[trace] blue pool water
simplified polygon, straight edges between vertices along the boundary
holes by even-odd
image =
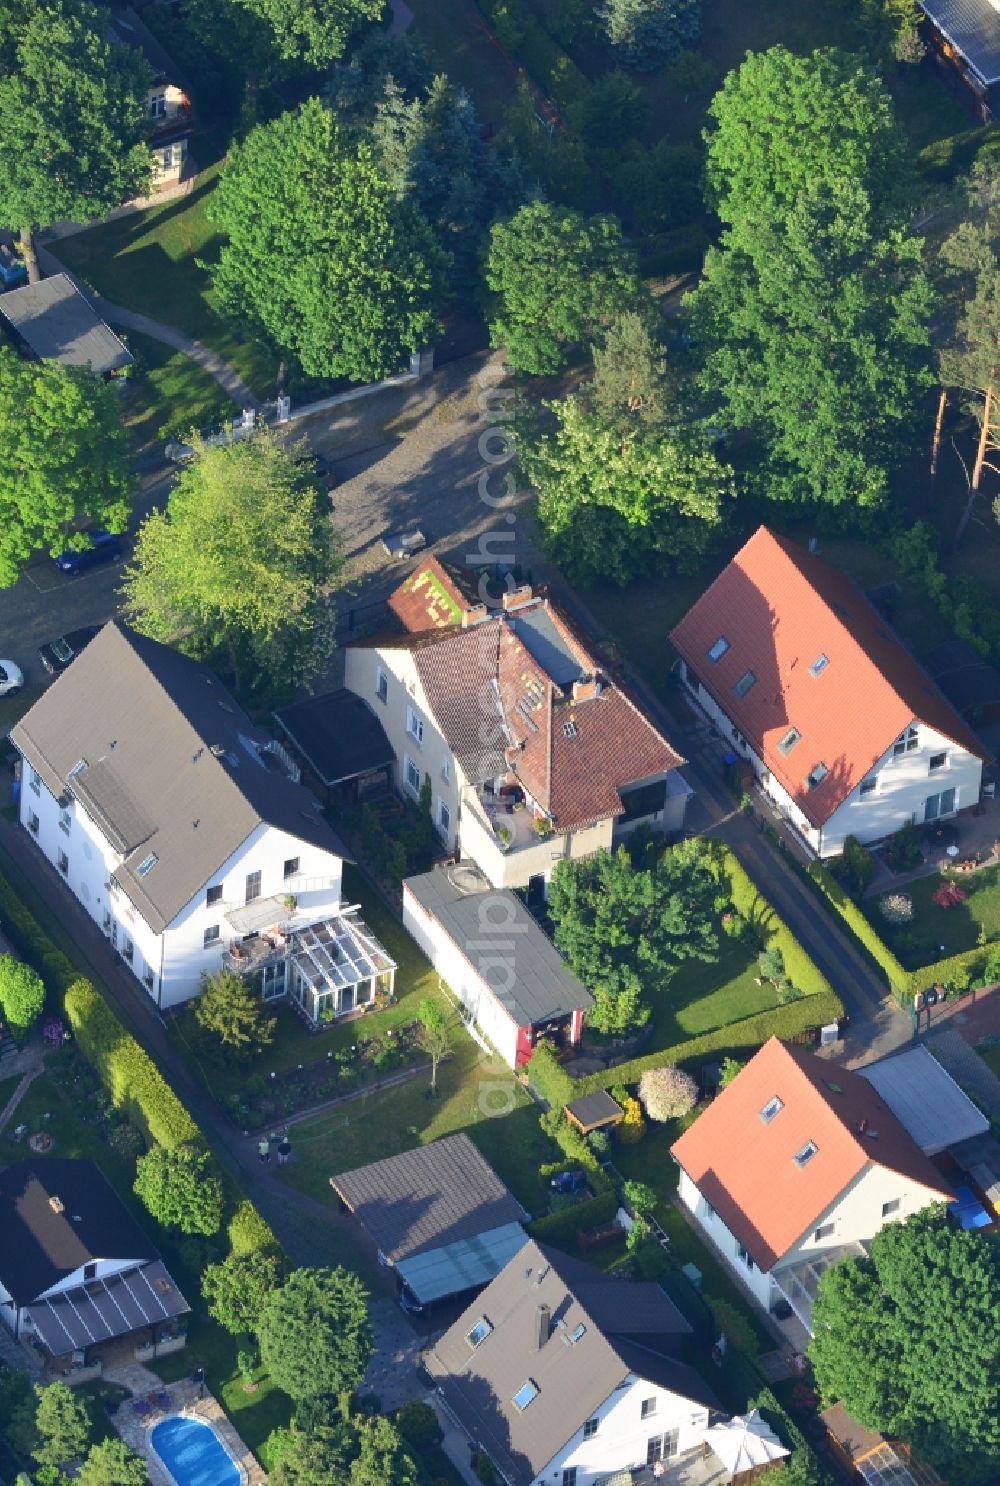
[[[240,1486],[240,1472],[213,1428],[202,1420],[176,1415],[154,1425],[150,1438],[153,1448],[179,1486]]]

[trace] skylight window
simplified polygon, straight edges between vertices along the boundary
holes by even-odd
[[[760,1112],[760,1117],[763,1123],[768,1124],[772,1121],[783,1108],[783,1102],[778,1096],[774,1096],[763,1108]]]
[[[158,859],[155,853],[151,853],[140,863],[137,870],[140,877],[146,877],[157,863]]]
[[[802,1170],[818,1152],[818,1148],[816,1144],[810,1140],[794,1155],[793,1159],[796,1165]]]
[[[707,652],[708,659],[714,664],[720,660],[730,647],[730,642],[724,636],[720,636],[714,643]]]
[[[829,771],[826,765],[821,761],[814,766],[807,777],[807,784],[810,789],[817,787],[827,776]]]
[[[778,744],[778,751],[787,756],[798,742],[801,740],[801,733],[792,726]]]
[[[587,1329],[585,1323],[579,1323],[570,1334],[570,1340],[573,1344],[579,1342],[585,1334]]]
[[[810,666],[810,673],[815,677],[819,676],[829,663],[829,660],[826,654],[820,654]]]
[[[843,1094],[843,1086],[837,1082],[830,1080],[824,1080],[826,1087],[833,1092],[837,1094]]]
[[[72,778],[84,772],[87,768],[87,763],[85,759],[79,759],[68,772],[68,778]]]
[[[466,1340],[473,1349],[477,1348],[493,1330],[491,1323],[484,1317],[477,1321],[466,1335]]]
[[[539,1394],[539,1388],[532,1380],[528,1379],[521,1386],[513,1396],[513,1405],[522,1413]]]
[[[736,683],[733,688],[735,695],[739,698],[743,698],[756,683],[757,679],[756,675],[751,670],[747,670]]]
[[[571,721],[567,721],[562,724],[562,728],[564,735],[568,738],[572,738],[576,736],[578,731],[575,722]]]

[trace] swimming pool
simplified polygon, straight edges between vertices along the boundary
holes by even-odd
[[[196,1417],[174,1416],[158,1422],[150,1433],[150,1443],[178,1486],[240,1486],[240,1471],[212,1426]]]

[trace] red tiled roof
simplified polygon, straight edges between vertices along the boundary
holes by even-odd
[[[388,601],[388,606],[409,632],[418,632],[433,628],[448,627],[460,622],[462,614],[472,606],[438,559],[432,555],[421,562],[412,574],[393,592]]]
[[[892,1170],[946,1201],[954,1198],[938,1171],[864,1077],[772,1038],[671,1148],[674,1157],[761,1269],[767,1272],[806,1233],[869,1164]],[[818,1149],[801,1169],[793,1157],[812,1141]],[[777,1096],[783,1108],[766,1124],[760,1112]]]
[[[867,598],[842,570],[760,527],[669,636],[680,655],[814,826],[824,824],[912,722],[924,723],[969,752],[988,761],[988,751],[900,642],[893,636]],[[819,762],[829,771],[818,785],[809,789],[807,777]],[[778,746],[793,727],[801,737],[786,754]],[[724,636],[729,647],[714,664],[707,653]],[[733,689],[751,671],[757,679],[741,698]],[[812,668],[824,656],[826,661],[817,675]]]

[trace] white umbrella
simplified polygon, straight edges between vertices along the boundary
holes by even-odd
[[[705,1432],[704,1439],[720,1460],[730,1475],[734,1477],[783,1458],[791,1453],[783,1445],[757,1409],[744,1416],[735,1416],[727,1422],[714,1425]]]

